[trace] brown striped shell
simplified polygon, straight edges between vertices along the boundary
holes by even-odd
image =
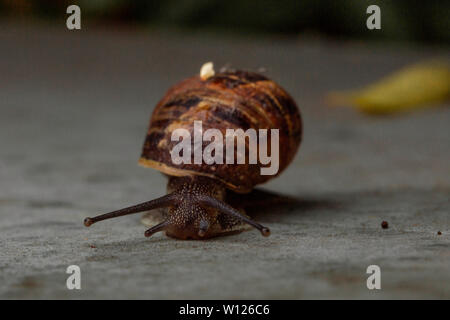
[[[172,176],[202,175],[219,180],[232,190],[238,192],[249,192],[254,186],[265,182],[275,176],[260,174],[261,164],[225,164],[182,164],[176,165],[172,163],[170,151],[179,141],[171,142],[171,136],[174,129],[181,128],[188,129],[193,137],[193,125],[195,120],[202,120],[203,131],[211,128],[218,129],[223,133],[225,147],[225,129],[236,129],[279,129],[279,169],[277,175],[283,171],[294,157],[300,144],[302,136],[302,123],[298,107],[289,94],[276,83],[262,75],[253,72],[237,71],[229,71],[216,74],[204,80],[198,76],[188,78],[172,87],[157,105],[153,112],[139,163],[144,166],[153,168]]]

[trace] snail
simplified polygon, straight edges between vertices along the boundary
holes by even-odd
[[[248,71],[226,70],[215,73],[211,63],[207,63],[203,66],[199,75],[188,78],[173,86],[159,102],[153,111],[139,162],[142,166],[158,170],[168,177],[167,194],[160,198],[84,220],[84,226],[89,226],[99,221],[130,214],[158,209],[163,210],[164,220],[144,232],[147,237],[164,230],[167,236],[180,239],[205,239],[240,232],[251,226],[259,230],[263,236],[270,236],[270,230],[247,216],[242,208],[234,207],[228,203],[231,196],[248,193],[256,186],[280,174],[293,159],[299,147],[302,137],[302,121],[298,107],[289,94],[275,82],[260,74]],[[261,175],[262,163],[217,163],[213,164],[199,163],[173,163],[171,156],[171,151],[176,143],[172,136],[174,130],[182,128],[193,134],[195,121],[201,121],[203,128],[214,128],[225,134],[227,129],[257,130],[266,129],[278,129],[279,137],[279,171],[273,175]],[[249,156],[248,143],[244,152]]]

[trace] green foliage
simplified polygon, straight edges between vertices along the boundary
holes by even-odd
[[[36,0],[32,2],[33,14],[52,19],[60,19],[69,4],[78,4],[82,7],[83,18],[112,21],[116,23],[137,23],[181,29],[222,30],[226,32],[247,33],[302,34],[320,34],[333,37],[358,38],[371,38],[395,40],[436,42],[449,42],[450,38],[449,14],[450,10],[450,1],[442,0],[395,0],[243,0],[212,1],[208,0],[168,0],[162,1],[140,0],[90,0],[68,1]],[[367,18],[366,9],[371,3],[381,7],[382,29],[370,32],[364,27]],[[13,2],[5,0],[0,0],[0,11],[13,15],[22,1]]]

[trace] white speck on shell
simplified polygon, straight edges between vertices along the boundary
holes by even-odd
[[[211,77],[215,75],[214,66],[212,62],[208,62],[203,64],[200,70],[200,77],[202,80],[206,80]]]

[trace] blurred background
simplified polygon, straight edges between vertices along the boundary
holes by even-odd
[[[304,37],[329,37],[341,39],[368,39],[394,41],[422,42],[439,44],[450,41],[450,28],[449,24],[450,2],[445,0],[399,0],[395,1],[367,0],[354,1],[350,0],[237,0],[221,1],[199,0],[173,0],[159,1],[136,0],[132,1],[124,0],[57,0],[0,0],[0,15],[10,18],[37,19],[63,23],[65,10],[69,4],[77,4],[82,7],[83,22],[91,24],[106,24],[137,25],[152,28],[164,28],[173,30],[210,32],[217,31],[233,34],[271,34]],[[365,10],[371,4],[379,5],[382,9],[382,29],[369,33],[363,27],[366,19]]]

